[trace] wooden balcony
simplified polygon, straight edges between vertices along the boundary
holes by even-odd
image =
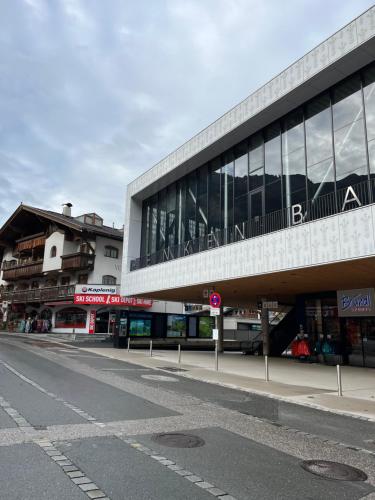
[[[73,298],[75,291],[75,285],[65,285],[53,287],[39,288],[24,290],[9,291],[1,290],[0,293],[0,301],[7,301],[13,303],[22,303],[37,302],[54,301],[65,300],[69,298]]]
[[[35,248],[41,247],[45,245],[46,238],[43,234],[42,236],[35,237],[24,241],[18,242],[15,248],[15,252],[16,254],[26,250],[31,250]]]
[[[3,264],[3,280],[8,281],[15,280],[21,278],[28,278],[42,275],[43,259],[38,261],[31,261],[15,264],[17,265],[5,265],[6,263]]]
[[[62,261],[61,269],[64,271],[71,270],[91,270],[94,268],[95,254],[84,253],[82,252],[78,252],[73,254],[65,255],[61,257]]]

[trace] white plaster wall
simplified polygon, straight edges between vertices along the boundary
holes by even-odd
[[[16,260],[18,260],[13,257],[13,249],[10,247],[4,249],[3,258],[2,262],[7,261]],[[3,272],[1,269],[0,274],[0,285],[4,285],[4,286],[8,284],[8,282],[3,280]]]
[[[46,240],[44,253],[43,272],[45,272],[53,270],[57,270],[61,269],[61,255],[63,255],[65,235],[63,232],[57,231],[49,236]],[[53,246],[56,246],[56,257],[50,257],[50,253]]]
[[[61,255],[67,255],[75,253],[79,251],[80,243],[75,241],[69,241],[65,239],[64,238],[63,249],[63,254]]]
[[[271,234],[250,239],[135,271],[126,273],[122,285],[122,293],[126,295],[143,295],[155,291],[207,283],[213,284],[217,281],[313,266],[366,257],[375,255],[375,204],[279,231]]]
[[[152,307],[147,311],[154,312],[165,313],[180,314],[184,314],[184,310],[183,303],[166,301],[154,301]]]
[[[96,253],[94,270],[89,274],[89,283],[96,284],[101,284],[103,275],[110,275],[116,277],[116,284],[120,283],[121,276],[122,256],[122,242],[117,240],[101,237],[97,237],[95,255]],[[105,257],[104,254],[105,246],[109,246],[116,247],[119,251],[119,256],[117,259],[109,257]]]

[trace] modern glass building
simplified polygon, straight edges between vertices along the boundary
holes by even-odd
[[[151,265],[280,229],[301,221],[302,213],[304,222],[370,203],[373,199],[373,180],[375,172],[375,62],[361,69],[224,152],[146,199],[142,203],[142,230],[140,259],[132,261],[132,269]],[[346,191],[349,186],[353,188],[355,194]]]
[[[340,356],[343,362],[375,366],[375,291],[375,8],[371,8],[304,56],[130,184],[127,191],[122,285],[124,294],[197,303],[203,302],[203,291],[213,288],[221,293],[224,305],[246,307],[265,299],[277,301],[280,309],[287,307],[287,334],[279,329],[272,340],[271,352],[278,354],[298,335],[307,335],[311,354],[319,360]]]

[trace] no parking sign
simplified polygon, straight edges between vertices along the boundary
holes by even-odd
[[[211,294],[209,299],[211,307],[218,308],[220,308],[221,304],[221,297],[219,293],[214,292],[214,293]]]

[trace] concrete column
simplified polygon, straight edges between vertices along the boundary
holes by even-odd
[[[269,356],[270,348],[269,327],[269,310],[266,308],[262,307],[261,314],[262,337],[263,343],[263,355],[265,356]]]

